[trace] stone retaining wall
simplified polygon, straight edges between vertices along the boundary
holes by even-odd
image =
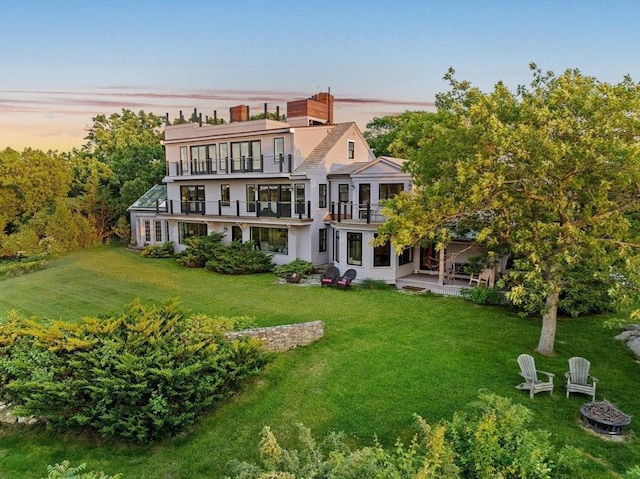
[[[322,338],[324,333],[324,323],[321,321],[315,321],[304,323],[251,329],[235,332],[229,332],[225,335],[227,339],[232,340],[241,337],[247,336],[261,340],[266,350],[273,352],[283,352],[300,346],[304,346],[312,343]]]

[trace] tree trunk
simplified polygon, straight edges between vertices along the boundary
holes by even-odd
[[[555,287],[547,293],[545,311],[542,318],[542,328],[538,346],[536,350],[541,354],[548,356],[553,354],[556,330],[557,318],[557,311],[559,295],[559,288]]]

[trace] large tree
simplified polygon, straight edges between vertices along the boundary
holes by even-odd
[[[541,333],[537,351],[547,355],[553,353],[559,300],[565,291],[586,278],[603,281],[610,285],[609,293],[619,299],[637,298],[640,284],[640,237],[637,225],[640,209],[640,85],[627,77],[617,84],[602,83],[575,70],[568,70],[561,76],[542,72],[532,64],[533,78],[530,86],[511,91],[499,82],[490,93],[484,93],[467,82],[456,81],[453,69],[444,77],[450,82],[451,90],[437,97],[437,112],[430,122],[425,122],[419,147],[409,151],[407,168],[417,185],[413,192],[401,194],[386,205],[388,220],[381,228],[378,243],[389,239],[399,251],[405,246],[435,241],[444,248],[454,227],[466,226],[476,231],[478,240],[490,251],[509,250],[517,260],[518,283],[509,293],[509,298],[516,303],[524,301],[530,288],[539,288],[544,296]]]

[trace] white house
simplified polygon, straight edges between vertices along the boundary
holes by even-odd
[[[166,174],[163,185],[156,185],[130,207],[133,242],[139,246],[174,241],[176,251],[183,250],[185,238],[217,232],[227,233],[226,240],[254,241],[258,249],[272,254],[275,264],[285,264],[297,258],[319,265],[331,263],[343,271],[351,267],[357,271],[357,281],[368,278],[395,284],[399,278],[416,273],[442,276],[447,271],[456,275],[467,257],[478,252],[467,248],[462,255],[451,255],[439,260],[431,248],[410,248],[398,254],[388,245],[374,248],[370,245],[377,227],[384,219],[381,214],[380,201],[411,188],[410,174],[402,171],[402,160],[388,157],[375,158],[357,125],[353,122],[333,124],[333,95],[320,93],[308,99],[288,102],[286,120],[262,119],[250,120],[249,110],[244,104],[230,109],[230,122],[223,124],[204,124],[194,111],[193,122],[165,126]],[[452,243],[450,251],[463,247]]]

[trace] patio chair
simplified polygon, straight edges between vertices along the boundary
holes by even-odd
[[[531,355],[525,354],[521,354],[517,359],[519,365],[521,370],[520,374],[526,381],[516,386],[517,389],[524,390],[529,390],[530,398],[533,399],[535,394],[539,392],[549,391],[551,396],[553,391],[553,382],[554,374],[536,369],[534,359]],[[543,374],[547,376],[548,381],[539,380],[537,373]]]
[[[596,391],[596,387],[598,379],[589,374],[590,367],[590,363],[587,359],[580,357],[573,357],[569,359],[569,371],[565,373],[566,383],[566,395],[568,399],[570,393],[578,393],[590,395],[592,397],[592,401],[595,401]],[[589,384],[589,378],[591,378],[591,384]]]
[[[469,284],[477,283],[475,284],[479,285],[483,285],[486,287],[492,287],[495,281],[494,278],[494,270],[487,268],[481,271],[478,275],[472,274],[470,278]]]
[[[328,286],[335,286],[337,282],[340,277],[340,272],[337,267],[333,266],[329,266],[326,270],[321,277],[321,287]]]
[[[356,270],[354,269],[349,269],[345,271],[344,275],[343,275],[338,279],[337,284],[339,288],[345,289],[350,286],[351,282],[356,278],[357,274]]]

